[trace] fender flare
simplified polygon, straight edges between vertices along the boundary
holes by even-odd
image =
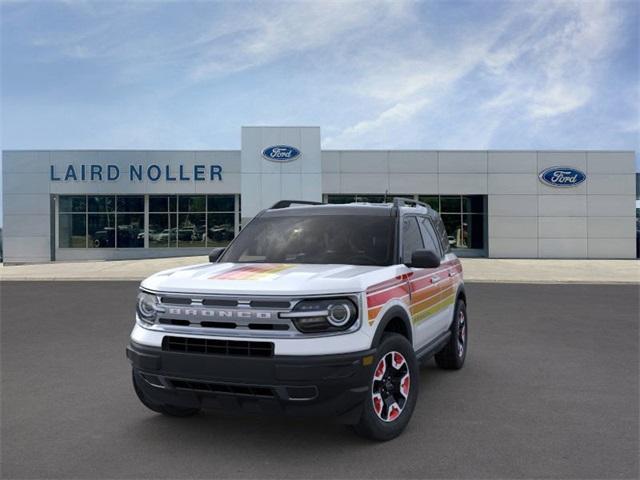
[[[398,305],[394,305],[386,311],[382,318],[379,322],[372,341],[372,349],[379,345],[385,330],[390,321],[397,318],[401,319],[406,330],[409,342],[413,345],[413,333],[412,324],[409,315],[406,310]]]
[[[453,322],[455,318],[456,307],[458,303],[458,301],[462,299],[465,303],[465,306],[467,302],[466,297],[466,292],[464,286],[464,284],[460,284],[456,292],[455,297],[454,310],[453,315],[450,321],[448,329],[450,329],[453,324]]]
[[[466,304],[467,302],[466,293],[465,289],[464,284],[461,283],[458,288],[457,292],[456,293],[456,304],[461,298],[465,303]]]

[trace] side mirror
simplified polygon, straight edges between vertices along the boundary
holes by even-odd
[[[214,248],[209,254],[209,263],[213,263],[217,262],[220,257],[224,252],[226,248],[219,247],[218,248]]]
[[[414,251],[411,258],[411,264],[407,264],[407,266],[418,268],[436,268],[440,266],[440,256],[431,250],[420,249]]]

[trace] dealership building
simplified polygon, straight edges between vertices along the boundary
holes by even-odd
[[[216,246],[226,245],[252,217],[281,200],[325,201],[329,203],[382,202],[393,196],[409,197],[427,203],[442,214],[452,248],[461,256],[486,256],[496,258],[636,258],[636,199],[635,152],[629,151],[502,151],[368,150],[322,150],[320,127],[242,127],[240,150],[43,150],[3,152],[3,246],[5,263],[145,258],[204,254]]]

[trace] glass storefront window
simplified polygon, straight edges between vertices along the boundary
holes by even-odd
[[[88,196],[88,212],[115,212],[115,196]]]
[[[385,195],[357,195],[357,200],[358,202],[367,203],[383,203],[385,199]],[[388,196],[389,200],[393,198],[392,196]]]
[[[115,248],[115,214],[106,214],[90,213],[87,217],[87,231],[88,247],[93,248]]]
[[[144,247],[144,213],[137,213],[133,214],[125,213],[126,214],[117,213],[117,244],[118,248],[140,248]]]
[[[59,215],[59,237],[60,247],[65,248],[86,248],[86,216],[84,212],[82,213],[70,214],[64,213]]]
[[[167,212],[169,203],[168,202],[168,196],[161,196],[151,195],[149,198],[149,212]]]
[[[461,214],[442,214],[441,217],[445,226],[449,242],[450,248],[459,248],[463,243],[463,234],[462,229]]]
[[[354,195],[328,195],[327,198],[327,203],[334,204],[340,204],[351,203],[356,202],[356,196]]]
[[[419,196],[418,199],[420,201],[427,204],[436,211],[438,212],[440,211],[439,198],[438,196]]]
[[[209,213],[207,217],[207,242],[208,246],[225,246],[234,238],[234,213]]]
[[[171,234],[169,220],[169,213],[163,213],[159,214],[155,213],[149,213],[149,248],[168,247],[169,245],[169,241]]]
[[[235,202],[234,195],[209,195],[207,199],[207,210],[210,212],[214,211],[225,212],[233,212]]]
[[[123,212],[140,213],[144,213],[144,196],[141,195],[137,196],[117,196],[117,210],[119,213]]]
[[[86,213],[86,196],[82,195],[83,196],[61,196],[59,199],[59,208],[60,212],[79,212]]]
[[[485,205],[484,196],[480,195],[473,195],[469,196],[463,196],[462,198],[463,212],[468,213],[484,213],[485,209]]]
[[[121,196],[109,195],[72,195],[59,197],[58,244],[60,248],[144,248],[144,195],[125,195]],[[73,217],[69,216],[68,211],[73,212]]]
[[[484,215],[470,214],[465,214],[462,216],[463,222],[463,226],[464,238],[466,242],[466,248],[477,249],[484,249],[484,241],[485,219]]]
[[[206,212],[206,198],[204,195],[192,196],[188,196],[180,195],[178,198],[178,208],[179,212]]]
[[[335,194],[326,195],[327,203],[334,204],[342,204],[358,202],[363,203],[385,203],[385,194],[351,194],[347,195]],[[386,202],[391,203],[394,197],[413,198],[413,195],[409,194],[386,194]]]
[[[200,247],[225,246],[233,239],[235,232],[236,217],[235,208],[236,195],[150,195],[149,200],[149,247],[154,248],[179,247],[185,248]]]
[[[178,229],[177,234],[179,247],[204,247],[206,243],[206,232],[205,213],[178,213]]]
[[[461,196],[441,196],[440,199],[441,213],[459,213],[462,211],[461,204]]]

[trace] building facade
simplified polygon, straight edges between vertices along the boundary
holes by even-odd
[[[226,245],[254,215],[284,198],[339,203],[356,201],[381,202],[396,195],[424,201],[440,212],[448,231],[451,245],[458,254],[499,258],[636,258],[635,198],[635,154],[631,151],[448,151],[408,150],[321,150],[320,127],[242,127],[240,151],[58,151],[3,151],[3,209],[4,261],[8,263],[141,258],[204,254],[215,246]]]

